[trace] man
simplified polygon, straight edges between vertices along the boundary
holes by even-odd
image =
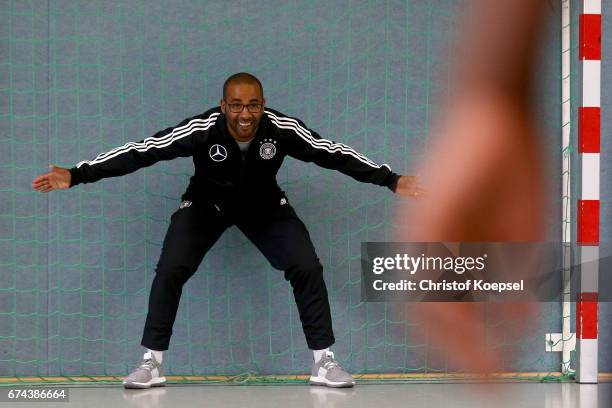
[[[148,313],[141,344],[148,349],[140,366],[123,381],[125,388],[147,388],[166,384],[162,367],[163,353],[168,347],[183,285],[197,269],[206,253],[229,226],[236,225],[257,247],[275,268],[284,271],[285,278],[291,283],[307,343],[315,356],[309,383],[334,387],[353,387],[353,377],[342,369],[329,349],[334,341],[328,296],[320,264],[307,230],[276,183],[275,177],[286,155],[327,168],[336,169],[360,181],[386,186],[397,193],[418,196],[422,191],[415,177],[398,176],[386,165],[379,166],[346,145],[323,139],[298,120],[266,107],[261,82],[249,73],[237,73],[226,80],[219,106],[136,143],[129,143],[99,155],[94,160],[81,162],[69,170],[53,166],[51,171],[33,180],[33,188],[45,192],[126,174],[159,161],[180,157],[193,156],[195,171],[179,208],[172,216],[150,292]]]

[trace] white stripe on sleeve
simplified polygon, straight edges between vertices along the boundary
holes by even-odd
[[[151,136],[145,139],[141,142],[129,142],[122,146],[113,149],[108,152],[99,154],[96,158],[90,161],[81,161],[76,166],[77,168],[85,164],[91,165],[101,163],[131,150],[136,150],[140,152],[145,152],[154,147],[159,148],[167,147],[176,141],[188,136],[194,132],[200,130],[205,130],[211,127],[215,122],[220,113],[216,112],[205,119],[194,119],[182,126],[175,128],[170,132],[162,136],[156,137]]]
[[[366,157],[345,144],[333,142],[326,139],[315,139],[312,135],[310,131],[302,126],[294,119],[286,117],[280,117],[269,111],[264,111],[275,125],[280,128],[293,130],[296,134],[313,147],[317,149],[324,150],[331,153],[335,152],[339,152],[343,154],[349,155],[366,164],[372,167],[377,168],[385,167],[390,168],[387,164],[378,165]]]

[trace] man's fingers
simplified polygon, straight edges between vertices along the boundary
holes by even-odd
[[[33,188],[35,189],[42,192],[47,189],[52,188],[52,186],[48,183],[42,183],[38,185]]]
[[[32,182],[33,187],[34,186],[39,186],[44,184],[48,184],[48,179],[37,179]]]
[[[40,182],[48,179],[49,175],[50,174],[46,173],[37,177],[33,180],[33,183],[38,183]]]
[[[425,189],[421,187],[417,187],[413,189],[413,191],[409,195],[415,198],[419,198],[425,194]]]
[[[42,180],[40,181],[31,183],[33,184],[31,185],[35,188],[49,183],[48,182],[47,180]]]

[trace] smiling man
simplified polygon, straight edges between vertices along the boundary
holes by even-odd
[[[220,106],[184,121],[175,127],[166,129],[137,143],[128,143],[68,169],[52,166],[51,171],[33,179],[32,187],[42,192],[69,188],[81,183],[91,183],[103,178],[121,176],[163,160],[193,156],[195,172],[178,208],[171,218],[150,292],[148,312],[141,344],[148,349],[141,364],[122,382],[126,388],[146,388],[164,385],[166,380],[163,373],[163,351],[168,348],[183,286],[196,271],[206,253],[229,226],[236,225],[263,254],[274,268],[284,271],[284,276],[291,284],[308,347],[314,352],[310,384],[337,387],[353,387],[353,377],[341,368],[329,348],[335,342],[328,298],[322,267],[307,230],[276,181],[276,175],[286,155],[327,168],[338,170],[360,181],[385,186],[401,195],[418,196],[422,191],[415,177],[397,175],[386,165],[378,165],[346,145],[321,138],[317,133],[307,128],[301,121],[266,107],[261,82],[249,73],[238,73],[225,80]]]

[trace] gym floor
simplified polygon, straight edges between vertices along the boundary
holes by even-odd
[[[69,388],[69,403],[45,403],[44,406],[71,407],[170,407],[176,408],[189,406],[218,407],[228,408],[235,407],[335,407],[397,407],[408,408],[412,407],[477,408],[482,407],[511,408],[565,408],[570,407],[595,408],[612,406],[612,382],[596,384],[554,383],[514,383],[492,384],[444,383],[359,384],[353,389],[339,389],[302,385],[258,385],[254,386],[234,385],[172,385],[144,390],[125,390],[117,385],[111,385],[90,387],[82,386]],[[14,403],[0,402],[0,406],[41,407],[40,403]]]

